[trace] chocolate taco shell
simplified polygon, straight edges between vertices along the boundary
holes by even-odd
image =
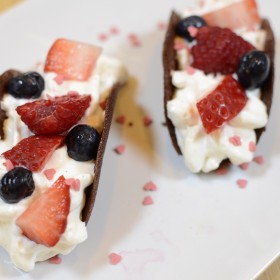
[[[176,24],[180,21],[180,17],[174,10],[171,14],[165,38],[163,49],[163,56],[164,78],[164,111],[166,123],[173,145],[176,151],[179,155],[183,155],[178,144],[175,132],[175,128],[172,122],[168,117],[167,112],[167,102],[173,98],[175,88],[172,84],[171,73],[174,70],[178,69],[176,59],[176,51],[174,48],[174,41],[176,36],[175,29]],[[269,21],[266,19],[262,19],[261,26],[266,32],[267,34],[264,51],[267,53],[270,58],[271,62],[269,77],[267,79],[265,83],[261,88],[261,99],[267,107],[267,113],[269,114],[271,109],[273,93],[274,69],[274,65],[275,43],[273,32],[270,25]],[[264,128],[256,129],[257,142],[260,138],[261,134],[265,131],[265,126]]]
[[[101,139],[98,150],[94,168],[94,177],[93,184],[86,188],[85,192],[86,198],[85,204],[82,213],[82,221],[88,222],[91,215],[97,193],[100,175],[101,173],[103,159],[107,141],[112,120],[114,109],[115,104],[118,92],[121,86],[120,84],[115,84],[112,88],[111,92],[106,101],[105,114],[103,128],[101,136]]]

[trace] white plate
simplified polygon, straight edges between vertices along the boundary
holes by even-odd
[[[162,47],[164,32],[157,28],[158,21],[167,21],[172,8],[181,9],[193,4],[193,1],[182,0],[172,1],[167,0],[153,1],[104,0],[100,1],[82,0],[29,0],[0,16],[1,51],[0,56],[0,68],[1,72],[9,68],[27,69],[39,61],[44,60],[49,47],[56,38],[63,37],[103,45],[105,53],[114,55],[123,60],[130,72],[131,78],[128,86],[120,95],[114,115],[125,114],[134,125],[132,127],[113,124],[104,160],[102,175],[95,207],[88,228],[89,237],[87,241],[76,248],[70,255],[62,257],[63,263],[57,266],[46,262],[38,264],[33,272],[27,274],[15,269],[9,262],[9,257],[1,248],[0,253],[0,279],[7,279],[59,279],[134,280],[160,279],[164,280],[207,279],[250,279],[280,251],[280,189],[279,185],[280,173],[280,136],[277,121],[280,117],[277,72],[276,77],[276,93],[270,120],[267,131],[263,136],[256,154],[265,156],[265,164],[261,166],[252,163],[248,172],[233,168],[227,176],[207,175],[193,175],[184,166],[182,158],[177,157],[173,149],[166,129],[163,125],[163,74],[161,62]],[[259,0],[260,12],[270,19],[276,34],[280,21],[279,13],[280,3],[272,0]],[[110,35],[106,42],[100,42],[97,36],[101,33],[107,33],[112,26],[119,27],[119,35]],[[120,253],[123,257],[122,262],[114,266],[109,264],[108,255],[112,252]],[[142,186],[151,179],[158,185],[158,191],[151,193],[144,192]],[[131,31],[139,36],[142,46],[133,48],[127,38]],[[112,151],[115,146],[123,143],[127,146],[125,153],[120,156]],[[150,115],[155,122],[149,127],[144,127],[141,120],[144,115]],[[246,189],[239,189],[235,182],[238,178],[246,178],[249,183]],[[147,195],[151,195],[154,201],[154,205],[142,206],[142,200]]]

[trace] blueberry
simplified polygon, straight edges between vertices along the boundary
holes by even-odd
[[[32,194],[35,188],[34,182],[33,179],[32,174],[29,170],[22,167],[17,167],[7,172],[2,178],[0,182],[0,196],[5,202],[10,203],[16,203]]]
[[[69,157],[77,161],[82,161],[95,160],[96,158],[99,145],[100,141],[100,136],[96,129],[90,126],[86,125],[77,125],[67,134],[66,139],[67,150]]]
[[[176,34],[179,36],[184,38],[190,42],[194,40],[194,37],[192,37],[188,30],[189,26],[190,27],[200,28],[207,25],[204,19],[198,16],[194,15],[185,18],[179,21],[176,26]]]
[[[246,89],[254,89],[262,86],[266,80],[269,74],[270,68],[270,59],[266,53],[262,51],[253,50],[249,52],[242,56],[238,65],[237,72],[238,79],[241,85]]]
[[[35,72],[28,72],[23,74],[22,74],[15,77],[10,80],[8,84],[8,93],[15,97],[16,98],[24,98],[28,99],[32,98],[36,98],[40,97],[41,94],[44,89],[45,83],[43,78],[39,73]]]

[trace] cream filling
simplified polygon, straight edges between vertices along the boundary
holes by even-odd
[[[65,146],[56,150],[51,157],[42,171],[33,173],[33,177],[35,184],[35,190],[31,197],[26,198],[15,204],[9,204],[0,199],[0,244],[9,254],[14,264],[19,268],[26,271],[32,271],[36,262],[46,260],[58,254],[67,254],[73,250],[78,244],[86,240],[87,236],[86,225],[80,218],[85,199],[84,194],[84,189],[92,183],[94,178],[93,172],[95,164],[91,161],[85,162],[78,162],[68,157]],[[48,247],[36,243],[23,236],[21,230],[15,223],[16,218],[20,215],[37,196],[53,184],[60,175],[64,175],[65,178],[74,178],[80,180],[80,191],[70,190],[71,201],[70,210],[67,221],[67,226],[58,243],[53,247]],[[123,84],[127,78],[127,73],[124,67],[118,60],[104,56],[100,56],[93,74],[87,82],[66,81],[59,85],[55,82],[56,73],[43,73],[40,68],[36,70],[42,73],[46,84],[42,97],[63,95],[70,91],[76,91],[80,94],[91,94],[92,101],[81,122],[89,124],[99,128],[103,126],[104,112],[99,105],[99,101],[109,93],[113,85],[118,82]],[[10,149],[22,139],[31,135],[27,127],[20,119],[15,110],[16,107],[30,101],[23,99],[16,99],[6,93],[1,103],[1,107],[6,111],[8,118],[5,122],[4,126],[6,138],[0,142],[0,153]],[[56,173],[52,181],[48,180],[42,172],[52,168],[56,169]],[[3,164],[5,161],[3,157],[0,158],[0,178],[7,172]]]
[[[192,172],[209,172],[218,168],[220,164],[223,160],[228,158],[234,164],[238,165],[242,163],[252,161],[254,153],[248,148],[251,142],[256,144],[256,135],[254,129],[260,128],[266,125],[268,118],[266,107],[264,103],[260,100],[260,90],[246,91],[248,99],[247,103],[243,110],[232,120],[221,128],[207,135],[201,121],[196,105],[198,101],[210,93],[219,83],[223,79],[223,75],[215,75],[210,74],[206,75],[201,71],[196,69],[194,73],[189,73],[185,70],[191,63],[191,57],[187,48],[183,48],[177,51],[177,57],[179,70],[172,72],[172,83],[175,88],[174,98],[167,103],[167,110],[168,116],[174,125],[178,144],[183,154],[185,163]],[[258,49],[262,50],[264,45],[266,35],[264,30],[248,31],[238,29],[237,33],[252,44]],[[235,146],[228,140],[236,135],[241,138],[241,146]],[[214,2],[218,5],[225,5],[233,1],[212,1],[205,2]],[[189,10],[185,15],[191,15]]]

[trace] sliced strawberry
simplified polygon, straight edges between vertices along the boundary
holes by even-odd
[[[33,102],[27,103],[21,106],[17,107],[16,111],[20,115],[22,120],[34,134],[41,135],[50,135],[59,134],[64,132],[68,130],[80,120],[83,116],[86,110],[89,106],[91,101],[91,96],[87,95],[81,96],[77,94],[69,94],[64,96],[58,97],[53,98],[55,99],[43,100],[38,100]]]
[[[240,0],[242,1],[235,2],[225,7],[218,10],[202,15],[205,20],[209,26],[226,27],[232,29],[236,29],[245,27],[249,29],[260,23],[261,19],[258,10],[257,5],[255,0]]]
[[[87,44],[65,39],[57,39],[52,46],[49,51],[47,57],[44,69],[45,72],[54,72],[57,74],[62,75],[65,80],[74,80],[83,81],[87,80],[90,76],[93,70],[97,60],[101,53],[101,48],[93,45]]]
[[[247,101],[247,97],[245,91],[235,79],[231,75],[227,75],[223,80],[213,91],[200,101],[196,105],[201,119],[204,127],[206,131],[206,133],[210,133],[219,128],[223,126],[223,124],[229,121],[235,117],[244,107]]]
[[[62,136],[31,136],[22,140],[15,146],[10,150],[7,151],[2,154],[6,159],[11,161],[14,166],[23,166],[32,171],[38,171],[42,169],[47,161],[53,153],[57,147],[58,147],[63,143],[64,137]]]
[[[40,196],[34,200],[22,214],[17,218],[16,223],[21,229],[24,235],[34,242],[50,247],[55,246],[66,229],[68,216],[70,208],[70,193],[69,186],[65,183],[65,179],[62,175],[57,181]]]
[[[230,74],[235,72],[241,57],[246,53],[254,48],[250,43],[246,41],[241,37],[237,35],[228,28],[212,27],[203,27],[198,30],[197,38],[197,44],[191,48],[191,53],[193,57],[193,62],[192,67],[197,68],[204,71],[206,74],[211,73],[215,73]]]

